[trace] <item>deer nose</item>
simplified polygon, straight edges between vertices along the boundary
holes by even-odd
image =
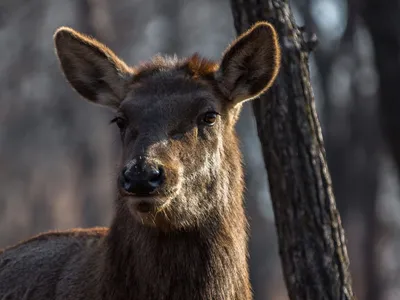
[[[162,166],[146,162],[144,157],[141,156],[137,158],[134,158],[128,165],[124,167],[121,173],[120,180],[120,185],[123,190],[129,193],[133,194],[137,196],[148,196],[156,191],[162,184],[164,180],[164,171]]]

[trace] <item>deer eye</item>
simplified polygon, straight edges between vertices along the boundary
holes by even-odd
[[[217,112],[206,112],[203,117],[203,121],[206,125],[211,126],[215,124],[218,114]]]
[[[126,120],[124,118],[120,117],[116,117],[109,122],[111,123],[116,123],[118,127],[120,130],[124,130],[126,126]]]

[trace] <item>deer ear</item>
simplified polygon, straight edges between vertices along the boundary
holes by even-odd
[[[259,22],[246,32],[237,38],[230,47],[228,47],[223,56],[219,69],[216,74],[216,78],[220,88],[227,98],[236,104],[246,100],[249,100],[258,96],[269,88],[273,83],[278,73],[280,65],[280,49],[277,34],[272,25],[266,22]]]
[[[75,90],[82,96],[88,100],[101,105],[117,108],[125,96],[126,92],[126,86],[133,74],[132,70],[109,49],[105,45],[70,28],[62,27],[55,32],[54,37],[56,52],[60,62],[62,70],[66,78]]]

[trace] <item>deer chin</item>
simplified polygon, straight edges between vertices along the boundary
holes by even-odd
[[[168,208],[174,197],[172,196],[167,197],[158,195],[142,197],[138,196],[129,195],[121,197],[121,200],[125,202],[130,212],[137,222],[145,226],[157,228],[163,231],[171,231],[171,225],[169,217],[167,212]]]

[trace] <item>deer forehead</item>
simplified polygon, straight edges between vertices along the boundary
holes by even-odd
[[[141,119],[147,119],[158,118],[167,119],[172,118],[174,122],[182,119],[193,118],[202,113],[209,111],[215,111],[220,112],[223,108],[222,102],[211,85],[205,82],[191,78],[187,76],[177,75],[172,72],[164,71],[146,78],[142,78],[132,84],[129,91],[120,106],[119,111],[129,118],[133,117]]]

